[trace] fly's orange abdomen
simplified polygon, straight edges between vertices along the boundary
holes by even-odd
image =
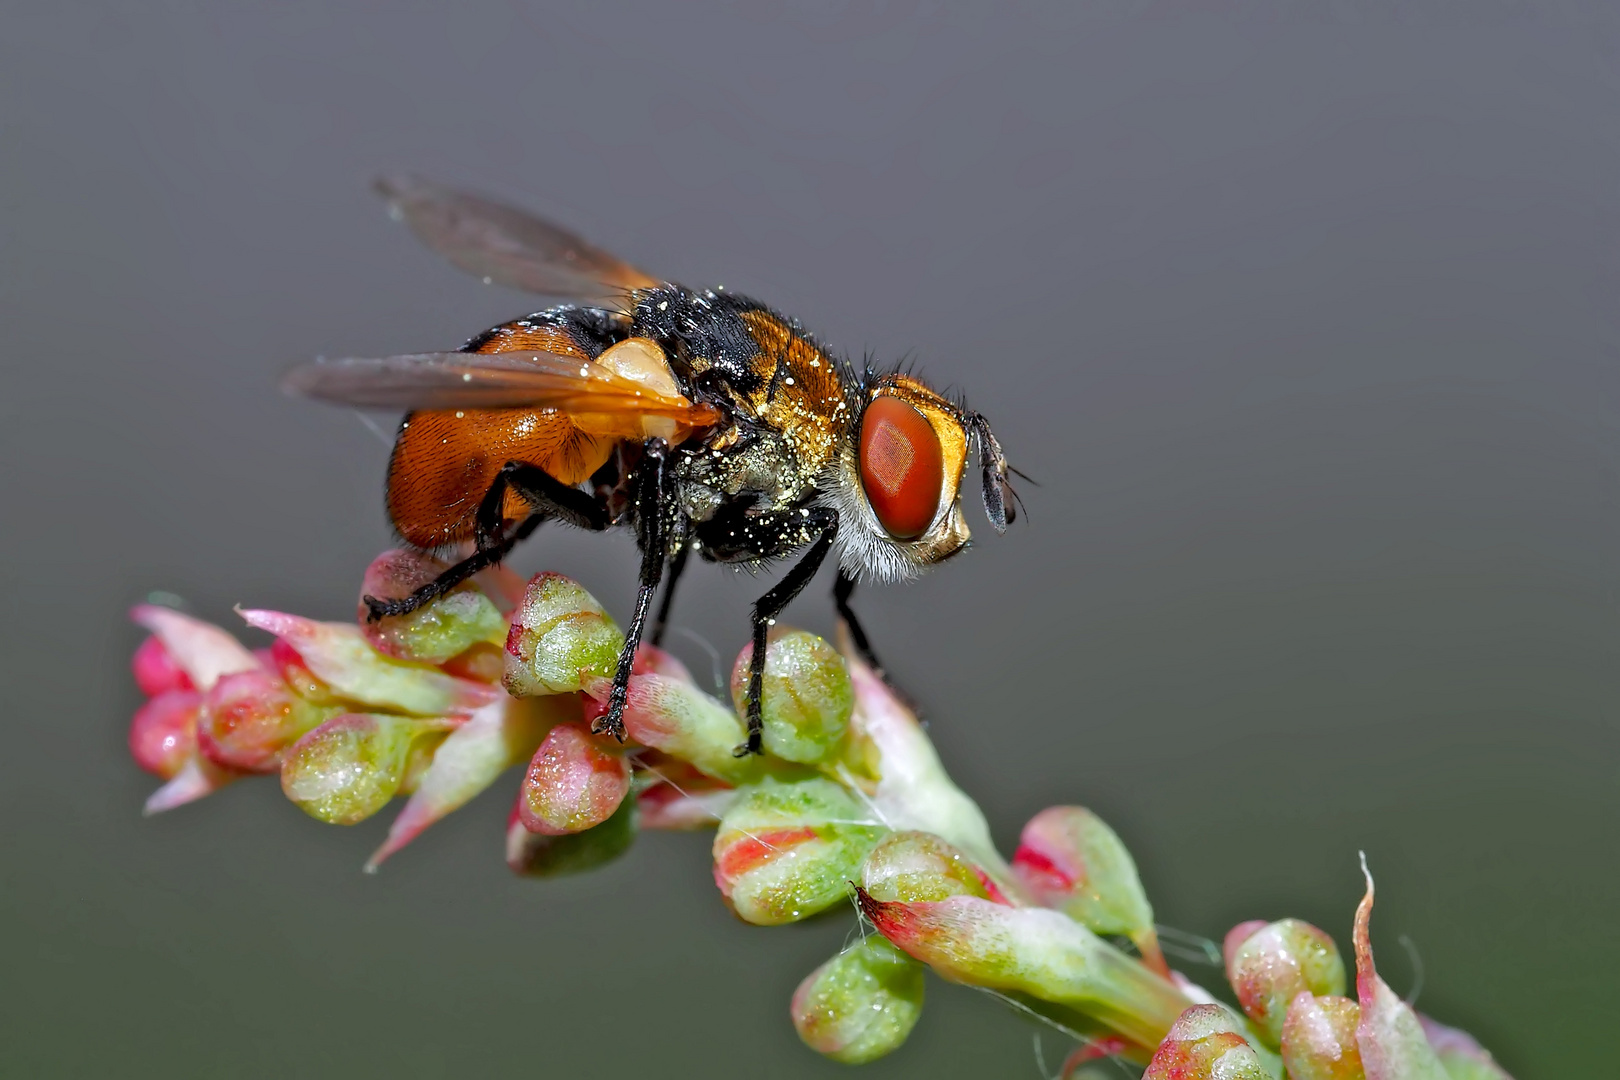
[[[416,547],[431,549],[473,539],[478,505],[507,461],[522,461],[539,467],[564,484],[575,485],[587,479],[606,462],[619,439],[585,434],[564,413],[519,409],[420,411],[407,415],[398,434],[387,478],[388,515],[402,539]],[[472,351],[481,352],[545,351],[590,361],[593,356],[562,327],[536,326],[522,321],[492,330]],[[508,491],[502,513],[507,520],[522,519],[529,509],[520,497]]]

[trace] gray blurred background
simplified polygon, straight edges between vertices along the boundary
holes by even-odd
[[[1620,366],[1620,36],[1615,25],[1557,5],[1379,6],[1160,4],[1112,4],[656,3],[558,11],[537,3],[262,8],[154,3],[115,12],[9,3],[0,35],[0,314],[5,726],[0,759],[0,1071],[9,1076],[845,1076],[799,1045],[786,1016],[789,992],[854,926],[847,910],[793,929],[755,930],[726,915],[709,877],[706,836],[649,835],[611,869],[554,883],[512,879],[501,861],[502,827],[515,777],[431,831],[373,878],[358,872],[387,817],[344,831],[307,820],[266,779],[150,821],[138,811],[154,782],[127,759],[129,604],[160,588],[228,626],[236,602],[344,619],[367,561],[390,542],[379,497],[387,446],[352,414],[282,398],[278,374],[308,356],[442,349],[540,304],[460,276],[390,223],[367,190],[373,174],[407,168],[544,211],[653,272],[759,295],[853,354],[914,355],[934,382],[965,388],[1027,473],[1028,521],[996,538],[973,505],[976,550],[916,586],[862,592],[857,604],[894,671],[928,706],[941,755],[1010,848],[1024,819],[1054,801],[1090,804],[1127,838],[1163,923],[1215,939],[1240,918],[1301,916],[1348,940],[1363,848],[1377,876],[1380,969],[1403,994],[1422,976],[1421,1009],[1476,1032],[1519,1077],[1605,1073],[1619,959]],[[985,996],[937,982],[910,1044],[863,1075],[1039,1077],[1032,1028]],[[514,563],[574,574],[623,617],[634,587],[631,543],[551,529]],[[689,574],[676,620],[732,657],[761,582],[706,566]],[[831,630],[827,580],[794,607],[791,622]]]

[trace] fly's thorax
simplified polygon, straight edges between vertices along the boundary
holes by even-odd
[[[840,564],[851,577],[882,582],[906,581],[964,549],[971,537],[961,510],[960,494],[971,438],[967,419],[955,404],[909,376],[897,374],[873,378],[856,398],[858,412],[845,432],[834,461],[822,478],[822,492],[840,511],[841,528],[837,539]]]

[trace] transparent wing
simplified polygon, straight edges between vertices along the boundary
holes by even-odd
[[[681,396],[667,396],[591,362],[546,352],[467,353],[449,352],[404,355],[384,358],[319,361],[291,370],[282,384],[289,393],[353,407],[418,410],[523,408],[557,410],[577,415],[667,418],[694,429],[711,426],[719,420],[719,411],[707,404],[695,404]]]
[[[631,289],[653,287],[661,282],[566,231],[526,212],[481,197],[449,189],[413,176],[381,177],[375,186],[388,202],[391,214],[407,223],[420,239],[459,267],[475,275],[511,287],[548,296],[595,301],[619,299]]]

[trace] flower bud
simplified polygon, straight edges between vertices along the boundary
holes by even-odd
[[[203,696],[189,689],[170,689],[156,694],[135,713],[129,733],[130,752],[140,767],[167,780],[177,775],[188,760],[197,751],[197,721]]]
[[[631,768],[626,756],[615,747],[610,749],[606,740],[594,737],[583,722],[557,724],[547,733],[534,754],[520,790],[518,809],[524,826],[534,832],[554,835],[579,832],[603,823],[616,811],[630,790]]]
[[[529,831],[521,822],[521,796],[508,819],[506,849],[506,860],[513,872],[524,876],[553,877],[577,873],[593,869],[622,855],[633,842],[637,831],[637,819],[634,800],[625,799],[608,819],[597,826],[575,833],[548,835]]]
[[[627,687],[626,706],[623,717],[627,739],[688,762],[706,774],[734,785],[759,778],[765,766],[757,756],[736,757],[735,748],[746,740],[746,728],[734,712],[687,681],[659,674],[633,675]],[[605,712],[611,685],[606,678],[593,679],[587,689],[594,696],[585,703],[585,719],[590,723]]]
[[[513,616],[505,647],[507,653],[504,684],[512,696],[533,696],[580,691],[588,677],[612,678],[625,638],[595,598],[573,580],[551,572],[536,575],[529,583],[522,602]]]
[[[765,751],[779,758],[814,765],[830,757],[840,746],[854,707],[853,689],[847,667],[832,646],[818,636],[803,631],[780,629],[768,640],[762,684],[763,739]],[[751,642],[737,657],[731,677],[731,696],[738,714],[746,717],[750,666],[753,649]]]
[[[1268,925],[1267,920],[1247,920],[1236,925],[1228,932],[1223,941],[1221,952],[1225,969],[1230,971],[1237,948],[1251,936]]]
[[[277,772],[284,751],[334,711],[313,706],[292,693],[283,681],[262,668],[222,676],[205,697],[197,726],[198,745],[202,753],[216,764],[246,772]]]
[[[1207,1004],[1192,1006],[1183,1012],[1157,1050],[1142,1080],[1273,1080],[1261,1059],[1241,1032],[1232,1014],[1220,1005]]]
[[[137,649],[132,658],[132,671],[138,687],[147,697],[155,697],[167,691],[195,689],[189,677],[169,653],[157,635],[147,637]]]
[[[1005,899],[990,879],[957,849],[933,834],[917,831],[892,833],[880,841],[868,856],[862,867],[862,886],[875,900],[911,902],[943,900],[952,896],[966,895],[1006,903]]]
[[[552,726],[578,719],[579,707],[577,695],[561,695],[531,699],[503,698],[474,712],[463,725],[450,732],[432,755],[431,760],[411,792],[410,799],[391,824],[387,838],[367,862],[365,869],[373,873],[385,859],[405,846],[429,826],[465,804],[493,783],[504,770],[529,759]]]
[[[1072,1009],[1147,1048],[1158,1044],[1187,1005],[1187,1000],[1171,983],[1060,912],[1038,907],[1012,907],[968,894],[930,902],[882,902],[859,888],[856,896],[863,914],[893,943],[949,980],[1033,998]]]
[[[1341,996],[1315,996],[1308,991],[1300,991],[1289,1005],[1281,1034],[1281,1053],[1290,1080],[1363,1080],[1363,1069],[1356,1040],[1356,1030],[1360,1010],[1356,1002]]]
[[[326,721],[299,739],[286,753],[281,767],[282,788],[288,798],[313,817],[332,824],[354,824],[374,814],[400,789],[413,741],[420,736],[454,727],[453,721],[401,717],[396,715],[347,713]]]
[[[399,659],[441,664],[481,642],[503,645],[509,627],[496,606],[475,583],[468,581],[406,614],[371,621],[369,608],[362,599],[357,617],[367,639],[382,653]],[[387,599],[402,598],[437,578],[448,565],[423,553],[396,548],[379,555],[366,570],[361,595]]]
[[[168,658],[186,675],[195,690],[206,692],[221,675],[257,668],[259,662],[248,649],[223,629],[166,607],[149,604],[133,608],[131,619],[160,639]]]
[[[323,623],[289,614],[264,610],[242,610],[238,612],[248,624],[272,633],[298,654],[312,673],[336,693],[357,703],[430,717],[469,712],[498,698],[497,687],[452,677],[429,665],[395,659],[376,651],[358,626],[342,623]]]
[[[1377,975],[1370,940],[1370,917],[1374,900],[1373,881],[1363,855],[1361,864],[1366,883],[1366,892],[1356,911],[1353,933],[1357,974],[1357,995],[1360,1012],[1356,1028],[1356,1041],[1367,1080],[1448,1080],[1445,1069],[1427,1039],[1415,1012]]]
[[[1322,996],[1341,996],[1345,990],[1345,969],[1332,939],[1325,932],[1299,919],[1286,919],[1266,925],[1250,935],[1232,950],[1227,969],[1228,979],[1245,1013],[1254,1021],[1261,1036],[1273,1047],[1279,1043],[1287,1013],[1295,997],[1303,991]]]
[[[819,777],[789,782],[769,778],[740,791],[720,823],[713,846],[715,881],[738,917],[758,925],[775,925],[803,919],[845,899],[862,861],[886,830],[840,785]]]
[[[1151,908],[1129,852],[1116,833],[1094,813],[1079,806],[1057,806],[1042,811],[1024,827],[1012,869],[1041,904],[1061,910],[1098,934],[1125,936],[1135,943],[1151,966],[1163,973],[1168,971],[1158,947]]]
[[[814,1050],[843,1064],[863,1064],[888,1054],[905,1041],[921,1013],[924,995],[923,967],[882,938],[874,935],[857,943],[820,966],[800,983],[792,998],[791,1016],[801,1039]]]

